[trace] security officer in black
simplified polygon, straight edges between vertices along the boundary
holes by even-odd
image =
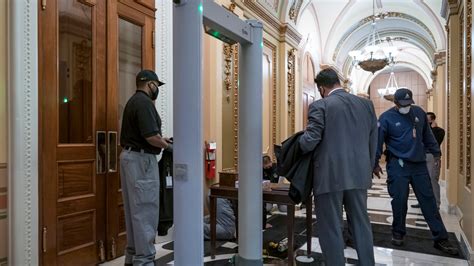
[[[437,157],[441,155],[440,148],[433,135],[427,120],[426,115],[422,108],[414,105],[412,92],[405,88],[400,88],[395,92],[394,97],[395,106],[382,114],[379,119],[378,130],[378,145],[374,173],[379,179],[382,172],[379,163],[384,142],[388,151],[387,163],[388,185],[388,191],[392,199],[393,222],[392,227],[392,244],[398,246],[403,245],[406,232],[406,226],[405,222],[407,211],[407,203],[410,183],[419,202],[424,217],[432,233],[434,241],[434,247],[446,253],[453,255],[458,254],[458,250],[450,244],[446,230],[437,207],[426,163],[426,153],[430,153]]]
[[[159,173],[156,155],[160,153],[162,149],[172,150],[172,145],[169,140],[161,136],[161,120],[156,110],[154,102],[157,98],[160,86],[165,85],[158,78],[155,72],[148,70],[143,70],[137,74],[136,79],[137,92],[128,100],[124,110],[122,123],[120,143],[123,149],[120,158],[120,171],[127,237],[127,245],[125,253],[125,265],[154,265],[155,250],[154,242],[157,231],[159,211]]]

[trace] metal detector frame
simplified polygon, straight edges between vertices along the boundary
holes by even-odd
[[[211,0],[175,0],[173,12],[173,71],[174,79],[173,98],[174,166],[174,222],[175,226],[174,253],[174,265],[203,265],[203,185],[204,181],[203,157],[203,79],[203,51],[203,25],[206,32],[230,44],[239,43],[239,106],[238,140],[239,206],[238,210],[239,220],[239,254],[237,258],[237,265],[262,265],[262,183],[262,79],[263,25],[257,20],[243,21],[234,14]]]

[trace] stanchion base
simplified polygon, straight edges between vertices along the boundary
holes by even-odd
[[[306,256],[307,255],[301,255],[303,256],[298,256],[296,257],[296,261],[303,263],[309,263],[307,264],[314,262],[314,258]]]

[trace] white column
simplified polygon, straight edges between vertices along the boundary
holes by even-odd
[[[9,265],[39,265],[38,228],[38,211],[39,207],[38,186],[38,47],[38,0],[10,0],[9,5],[9,31],[7,40],[9,41],[9,82],[8,86],[9,102],[9,145],[8,149],[9,173],[9,205],[8,209],[9,215]]]
[[[202,48],[203,38],[202,34],[203,28],[202,0],[193,0],[173,8],[173,41],[175,45],[173,55],[173,75],[174,79],[173,96],[173,105],[174,119],[173,123],[174,143],[174,199],[175,249],[174,253],[175,264],[179,266],[203,265],[203,182],[204,178],[203,159],[203,117],[202,104],[203,100],[202,83]]]
[[[238,208],[239,218],[239,252],[238,265],[262,265],[262,210],[263,206],[262,197],[262,106],[263,99],[262,90],[262,52],[263,54],[262,25],[259,21],[249,20],[251,27],[251,31],[253,44],[249,44],[241,45],[239,65],[240,72],[239,97],[239,145],[238,149],[239,167],[239,191],[238,200],[239,204]]]
[[[173,9],[173,2],[168,0],[155,0],[155,5],[157,9],[155,27],[157,43],[155,50],[156,52],[155,63],[156,61],[155,69],[160,79],[164,81],[166,84],[160,88],[160,94],[156,102],[157,106],[156,106],[162,121],[162,134],[166,137],[173,137],[173,64],[173,21],[172,17]]]

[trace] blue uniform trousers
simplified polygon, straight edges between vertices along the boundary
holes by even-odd
[[[406,233],[406,226],[407,204],[409,193],[409,184],[411,184],[420,206],[423,215],[432,233],[434,241],[447,239],[448,235],[438,210],[427,167],[426,162],[418,163],[413,163],[394,158],[388,161],[387,167],[388,181],[387,179],[388,191],[392,199],[391,203],[393,215],[392,231],[393,235],[404,236]]]

